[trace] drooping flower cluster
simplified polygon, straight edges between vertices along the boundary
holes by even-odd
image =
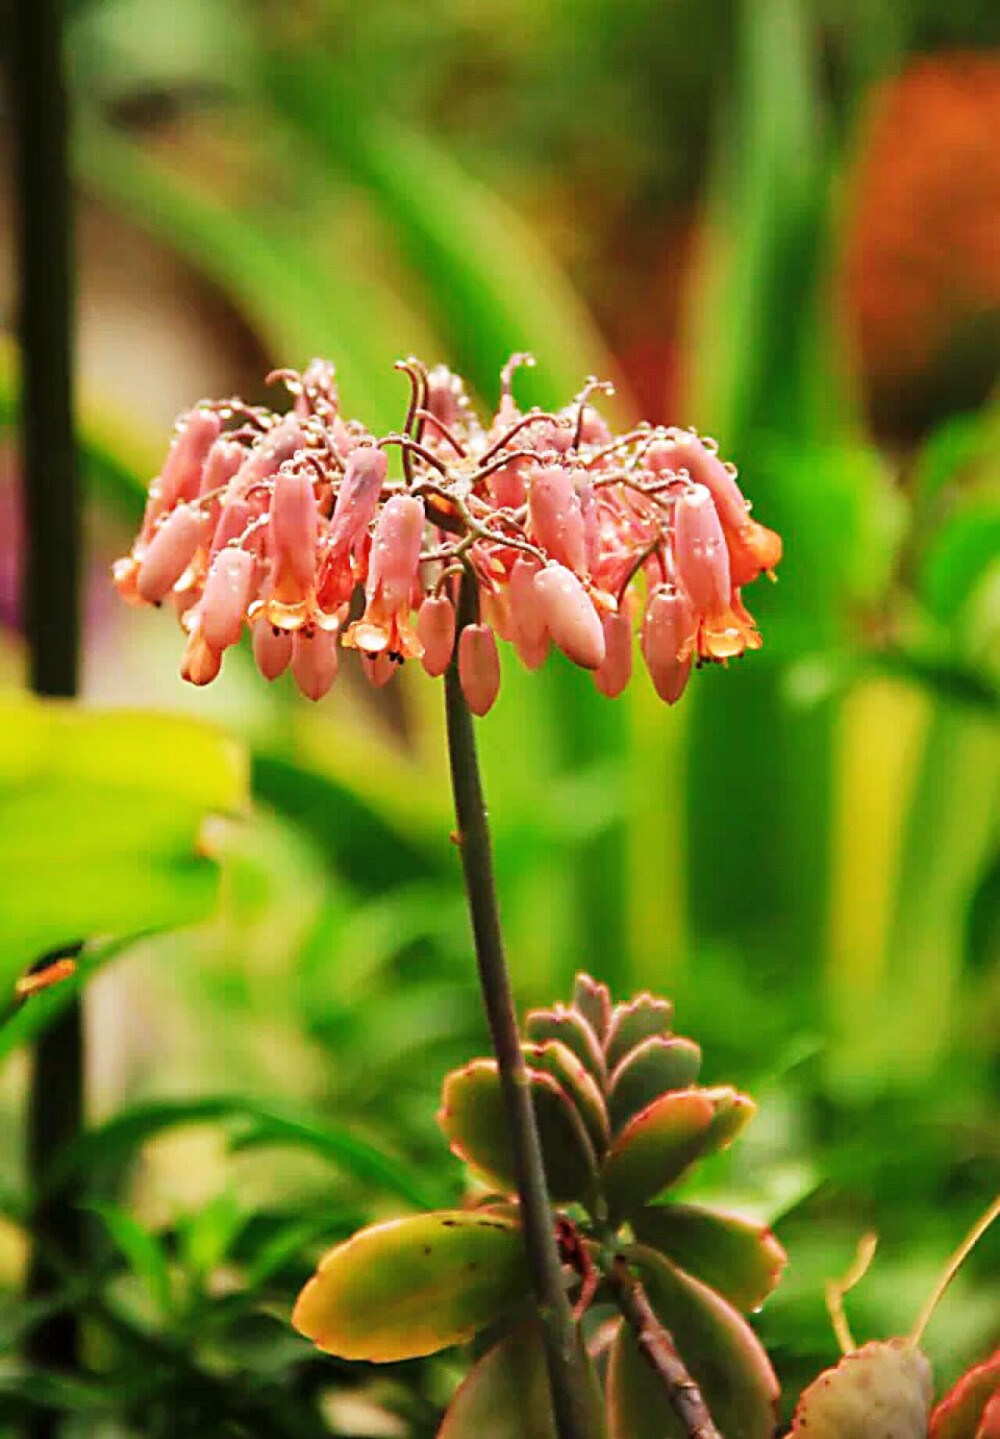
[[[692,663],[727,660],[763,643],[741,599],[742,588],[781,558],[781,538],[752,519],[732,466],[721,461],[714,443],[689,431],[641,426],[615,436],[592,404],[594,393],[610,388],[593,380],[559,413],[517,409],[511,377],[531,357],[517,355],[503,368],[500,405],[487,427],[476,417],[458,376],[408,360],[398,365],[411,379],[411,399],[402,432],[378,436],[340,413],[333,366],[316,360],[303,373],[276,371],[292,402],[284,414],[232,400],[200,403],[182,418],[161,473],[151,484],[143,525],[130,553],[113,567],[119,593],[134,604],[172,602],[187,637],[180,673],[198,686],[218,676],[224,654],[249,626],[258,670],[271,681],[290,667],[301,692],[316,701],[328,692],[337,674],[339,646],[356,649],[370,681],[382,686],[406,659],[419,660],[431,676],[445,672],[455,647],[457,586],[463,574],[475,578],[480,614],[457,637],[462,690],[475,714],[489,711],[501,683],[496,637],[508,640],[530,670],[542,665],[552,644],[592,673],[601,693],[619,695],[632,676],[633,628],[641,607],[640,648],[657,693],[672,705],[687,685]],[[400,452],[402,475],[390,479],[389,457]]]

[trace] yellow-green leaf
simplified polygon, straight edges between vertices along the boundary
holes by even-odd
[[[520,1228],[511,1219],[489,1212],[442,1211],[381,1223],[363,1230],[329,1252],[300,1295],[291,1318],[295,1327],[322,1350],[349,1359],[389,1362],[426,1355],[466,1340],[528,1294],[530,1285]]]

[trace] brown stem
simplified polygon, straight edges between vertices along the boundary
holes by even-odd
[[[661,1381],[670,1403],[691,1439],[722,1439],[711,1417],[698,1386],[688,1371],[674,1344],[672,1337],[655,1314],[641,1281],[633,1274],[624,1258],[619,1256],[612,1263],[608,1277],[619,1309],[634,1333],[641,1352]]]
[[[589,1439],[588,1379],[581,1344],[563,1281],[536,1122],[505,957],[493,871],[491,840],[478,763],[472,717],[463,695],[458,672],[458,644],[446,677],[446,707],[450,765],[459,845],[472,925],[481,991],[495,1051],[512,1151],[527,1256],[541,1328],[558,1439]],[[474,577],[467,573],[459,590],[458,629],[477,620],[478,596]]]

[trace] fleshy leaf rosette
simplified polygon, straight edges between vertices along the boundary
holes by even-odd
[[[759,1307],[777,1282],[786,1259],[782,1247],[764,1225],[711,1207],[667,1201],[668,1191],[704,1158],[731,1144],[755,1113],[753,1101],[729,1087],[698,1087],[701,1053],[695,1042],[672,1031],[673,1005],[646,993],[613,1007],[606,987],[580,974],[572,1004],[527,1014],[523,1050],[553,1200],[589,1217],[575,1221],[584,1252],[597,1247],[587,1236],[627,1226],[638,1243],[623,1240],[621,1251],[641,1277],[657,1317],[664,1323],[726,1439],[771,1439],[778,1386],[766,1354],[741,1312]],[[514,1192],[513,1160],[504,1125],[499,1073],[494,1062],[482,1058],[454,1071],[445,1081],[438,1119],[453,1150],[480,1184],[504,1196]],[[612,1338],[605,1399],[607,1432],[615,1439],[684,1435],[684,1431],[627,1326],[620,1321]],[[455,1402],[465,1407],[478,1386],[491,1393],[495,1375],[506,1362],[492,1349],[473,1371]],[[444,1434],[465,1436],[487,1431],[445,1425]],[[502,1436],[523,1432],[512,1425],[488,1430]],[[528,1338],[518,1339],[521,1362]]]
[[[380,435],[342,412],[333,366],[315,359],[302,374],[285,368],[268,377],[288,390],[283,407],[250,406],[237,398],[201,401],[179,419],[171,448],[150,487],[143,522],[129,553],[114,564],[114,585],[130,604],[172,605],[186,638],[180,674],[195,686],[211,683],[247,628],[257,669],[270,682],[289,669],[302,694],[316,702],[328,693],[338,675],[340,646],[358,651],[365,676],[379,688],[408,660],[419,661],[430,676],[444,674],[455,648],[458,577],[473,580],[478,620],[465,624],[457,643],[458,674],[467,703],[477,716],[491,709],[501,685],[497,639],[509,642],[528,669],[539,668],[553,645],[592,674],[599,692],[613,699],[631,680],[634,630],[653,686],[666,703],[677,702],[695,665],[732,660],[764,642],[741,597],[746,586],[780,562],[781,538],[752,518],[732,464],[722,461],[714,441],[690,431],[644,424],[615,435],[594,406],[594,395],[611,387],[593,380],[556,413],[518,409],[512,393],[513,371],[531,358],[518,354],[503,368],[499,404],[490,419],[476,414],[457,375],[411,358],[397,365],[410,378],[410,401],[400,430]]]

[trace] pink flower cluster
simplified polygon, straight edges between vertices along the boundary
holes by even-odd
[[[415,359],[399,363],[412,387],[403,430],[379,437],[341,414],[332,365],[316,360],[302,373],[279,371],[292,402],[284,414],[232,400],[200,403],[182,418],[159,477],[152,481],[142,527],[129,555],[113,567],[116,586],[130,603],[172,603],[187,637],[180,673],[199,686],[218,676],[224,654],[249,626],[257,667],[271,681],[290,668],[302,693],[318,701],[336,678],[340,645],[357,650],[370,681],[382,686],[406,659],[416,659],[434,677],[446,671],[455,648],[457,586],[462,576],[475,577],[480,613],[458,635],[457,664],[464,693],[475,714],[486,714],[500,689],[497,636],[511,643],[528,669],[542,665],[552,644],[592,673],[599,691],[613,698],[631,679],[634,628],[641,610],[640,649],[657,693],[671,705],[681,696],[694,662],[727,660],[763,643],[740,595],[743,587],[780,560],[781,538],[752,519],[732,465],[722,463],[714,443],[689,431],[641,426],[614,436],[591,401],[605,386],[593,381],[559,413],[519,410],[512,397],[511,376],[530,357],[517,355],[503,368],[501,404],[486,427],[475,414],[458,377],[442,367],[428,371]],[[389,455],[400,453],[402,474],[389,478]]]

